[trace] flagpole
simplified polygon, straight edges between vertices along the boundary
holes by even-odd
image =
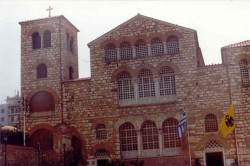
[[[237,158],[237,162],[238,166],[239,166],[239,160],[238,147],[238,143],[236,133],[236,126],[235,124],[234,135],[235,135],[236,147]]]
[[[187,127],[188,138],[188,142],[189,156],[190,166],[192,166],[191,156],[190,145],[189,138],[189,134],[188,121],[187,111],[186,110],[186,115]],[[185,108],[183,109],[187,110]]]
[[[227,77],[228,79],[227,78],[228,84],[228,88],[229,96],[230,104],[232,104],[232,99],[231,90],[231,86],[229,78],[229,74],[228,65],[230,65],[226,63],[228,62],[225,62],[226,64]],[[239,160],[238,149],[238,145],[236,133],[236,119],[234,123],[235,123],[234,135],[236,144],[236,149],[237,163],[239,166]]]

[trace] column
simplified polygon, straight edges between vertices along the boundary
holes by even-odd
[[[117,59],[120,60],[121,59],[120,52],[120,48],[116,48],[117,54]]]
[[[136,58],[136,50],[135,46],[132,46],[132,50],[133,58]]]
[[[132,78],[132,83],[134,87],[134,91],[135,103],[138,103],[138,96],[139,98],[138,91],[138,85],[137,78]]]
[[[160,156],[163,156],[163,137],[162,130],[160,127],[158,130],[159,140],[159,144]]]
[[[141,138],[141,134],[140,130],[136,130],[137,134],[137,138],[138,152],[138,157],[142,157],[142,149]]]
[[[163,42],[164,52],[164,54],[167,54],[167,42]]]
[[[148,52],[148,56],[152,56],[151,48],[151,44],[147,44]]]
[[[159,77],[157,74],[155,77],[154,75],[153,81],[154,79],[155,91],[155,95],[158,100],[160,97],[160,92],[159,81]]]
[[[40,34],[39,32],[39,34],[41,38],[41,48],[44,48],[44,43],[43,34]]]

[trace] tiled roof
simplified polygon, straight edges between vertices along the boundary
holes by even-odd
[[[250,40],[245,40],[247,41],[243,41],[238,43],[228,45],[223,47],[224,48],[232,48],[243,47],[250,46]]]

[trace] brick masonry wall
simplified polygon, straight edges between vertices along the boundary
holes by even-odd
[[[249,57],[249,49],[235,49],[223,50],[222,54],[223,64],[197,67],[198,46],[196,36],[196,31],[139,15],[90,43],[91,79],[84,79],[68,81],[68,66],[74,67],[74,78],[78,78],[77,51],[77,30],[64,19],[53,18],[32,22],[22,23],[22,93],[30,95],[39,90],[45,90],[51,92],[57,100],[55,113],[51,116],[27,117],[27,127],[30,135],[40,128],[46,128],[53,132],[55,151],[60,155],[62,148],[62,142],[73,136],[77,136],[81,141],[83,148],[82,152],[84,159],[91,165],[95,165],[96,161],[95,156],[96,150],[105,149],[110,153],[110,158],[120,158],[119,127],[126,122],[131,122],[139,134],[143,121],[150,120],[155,122],[157,127],[161,133],[162,124],[166,119],[172,117],[180,120],[184,109],[186,109],[188,116],[190,149],[193,163],[196,157],[200,159],[203,166],[205,154],[209,149],[203,149],[210,140],[217,140],[223,147],[218,149],[223,152],[226,166],[230,165],[226,160],[236,158],[235,138],[232,132],[227,138],[223,138],[219,132],[209,133],[204,133],[204,118],[209,113],[216,114],[218,124],[230,105],[230,96],[235,107],[236,119],[236,125],[241,128],[237,131],[238,136],[240,160],[244,165],[249,163],[249,141],[250,134],[248,130],[249,126],[249,89],[240,87],[240,75],[236,57],[241,56]],[[154,80],[158,79],[160,69],[165,66],[171,66],[175,72],[176,92],[176,100],[169,102],[155,103],[138,105],[120,106],[117,96],[117,83],[116,78],[120,71],[129,70],[135,83],[140,69],[146,68],[152,71]],[[133,47],[138,39],[144,39],[148,45],[153,37],[161,37],[164,42],[170,35],[176,35],[179,39],[180,53],[173,55],[162,55],[113,61],[109,65],[105,60],[105,52],[104,47],[109,43],[114,43],[118,49],[123,41],[129,41]],[[31,38],[26,36],[36,27],[48,26],[53,26],[54,31],[52,35],[52,47],[47,49],[31,50]],[[177,165],[183,162],[188,162],[188,151],[187,136],[185,135],[182,142],[181,154],[174,157],[146,158],[142,157],[146,161],[146,165]],[[42,55],[42,61],[48,61],[49,66],[48,79],[44,80],[35,80],[35,68],[30,66],[40,60]],[[104,140],[96,140],[95,135],[96,126],[101,123],[105,125],[108,133],[108,138]],[[67,33],[74,37],[75,52],[71,53],[65,47]],[[158,155],[160,150],[152,152]],[[62,63],[62,69],[57,65]]]
[[[11,145],[7,145],[7,165],[10,166],[37,166],[38,164],[38,154],[37,150],[31,147],[24,147]],[[1,158],[1,166],[4,165],[5,159],[4,153],[5,149],[4,145],[2,145],[1,144],[0,149],[2,153]]]

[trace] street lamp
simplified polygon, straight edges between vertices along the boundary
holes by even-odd
[[[64,166],[66,166],[66,153],[65,155],[66,144],[64,142],[63,146],[64,158]]]
[[[40,142],[36,143],[38,144],[38,166],[40,166]]]
[[[7,166],[7,136],[5,134],[4,138],[5,146],[5,166]]]

